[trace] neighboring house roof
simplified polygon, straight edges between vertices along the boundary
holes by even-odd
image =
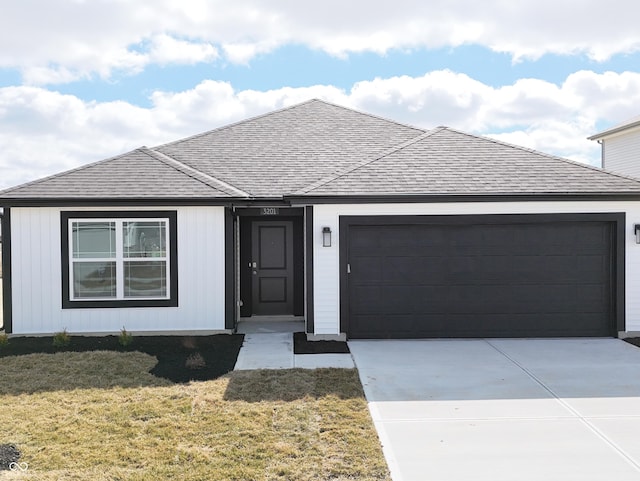
[[[638,127],[640,127],[640,116],[638,116],[633,118],[616,125],[608,129],[589,137],[588,136],[588,140],[600,140],[609,136],[620,133],[624,131]]]
[[[621,194],[640,194],[640,181],[528,149],[442,127],[428,131],[317,100],[303,103],[151,149],[144,147],[122,155],[0,192],[0,204],[12,205],[19,201],[78,200],[215,200],[219,201],[344,196],[424,195]]]

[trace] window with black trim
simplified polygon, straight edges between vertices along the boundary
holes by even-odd
[[[144,212],[65,212],[61,213],[63,274],[63,308],[86,307],[134,307],[177,306],[177,258],[176,211],[148,211]]]

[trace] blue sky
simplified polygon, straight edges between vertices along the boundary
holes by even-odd
[[[405,75],[418,76],[430,71],[447,69],[468,75],[481,82],[494,87],[509,85],[521,78],[540,78],[560,86],[570,73],[581,70],[597,72],[638,70],[640,66],[640,53],[614,55],[605,61],[597,62],[583,54],[577,55],[547,54],[538,59],[514,62],[509,54],[493,52],[484,46],[470,45],[430,50],[423,48],[408,52],[392,51],[382,55],[368,52],[353,54],[346,58],[338,58],[321,51],[315,51],[303,46],[285,46],[267,54],[259,55],[248,64],[217,63],[209,64],[157,66],[152,65],[136,75],[121,73],[106,81],[99,79],[75,81],[57,86],[56,90],[63,93],[75,95],[87,101],[108,101],[123,100],[144,107],[151,107],[149,96],[154,90],[175,91],[188,90],[204,79],[213,79],[228,82],[238,90],[269,90],[284,87],[307,87],[320,84],[348,89],[357,81]],[[20,84],[20,73],[14,69],[5,69],[0,74],[0,87]]]
[[[428,3],[415,0],[338,2],[331,0],[316,4],[289,0],[268,3],[253,0],[231,3],[218,0],[91,0],[24,0],[6,5],[0,18],[0,188],[11,186],[145,145],[157,145],[315,97],[422,127],[449,126],[596,165],[599,160],[599,147],[586,136],[640,114],[640,31],[636,26],[640,5],[629,0],[614,0],[605,6],[592,0],[577,2],[490,0],[481,4],[468,0]]]

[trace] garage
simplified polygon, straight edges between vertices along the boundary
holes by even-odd
[[[616,306],[624,306],[624,269],[623,214],[524,214],[518,215],[427,216],[356,216],[340,218],[341,296],[341,330],[351,338],[517,337],[560,337],[615,336],[619,325],[624,325],[623,313]]]

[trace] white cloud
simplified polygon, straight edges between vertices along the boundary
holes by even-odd
[[[385,53],[393,49],[435,48],[474,44],[510,54],[515,60],[538,57],[549,52],[568,55],[582,53],[597,61],[604,60],[615,54],[640,51],[640,39],[636,20],[640,15],[640,3],[632,0],[612,0],[605,5],[595,0],[584,0],[578,3],[553,0],[490,0],[484,3],[473,0],[455,0],[436,2],[409,0],[389,2],[367,0],[308,2],[293,0],[266,2],[255,0],[232,2],[220,0],[141,0],[134,2],[123,0],[94,0],[90,2],[61,0],[22,0],[4,5],[0,21],[0,67],[17,68],[24,72],[26,80],[33,84],[57,83],[94,75],[108,78],[115,70],[134,74],[151,62],[168,63],[212,62],[219,59],[220,51],[226,61],[247,64],[254,56],[288,44],[303,45],[339,56],[357,52]]]
[[[186,64],[193,64],[201,62],[210,62],[216,60],[219,56],[218,50],[213,45],[206,43],[199,43],[176,39],[166,34],[162,34],[154,37],[152,41],[152,47],[149,53],[149,61],[163,65],[171,63]]]
[[[84,77],[86,78],[90,76],[89,72],[83,72],[73,71],[65,67],[45,67],[36,66],[32,67],[27,67],[23,69],[22,74],[24,82],[28,85],[62,84],[74,81]]]
[[[237,64],[248,65],[253,58],[259,54],[263,53],[267,53],[278,47],[278,42],[266,41],[264,42],[247,42],[227,43],[223,43],[222,47],[225,54],[226,59],[232,63]]]
[[[599,145],[585,139],[599,130],[603,123],[610,125],[634,116],[640,103],[640,73],[596,73],[583,71],[572,74],[559,86],[540,80],[521,80],[500,89],[488,86],[466,75],[444,70],[417,77],[404,76],[357,82],[349,92],[327,84],[297,89],[289,87],[266,91],[249,90],[237,91],[229,83],[206,80],[192,89],[181,92],[155,92],[151,97],[152,106],[146,109],[123,102],[86,102],[72,95],[64,95],[35,87],[0,88],[0,188],[14,185],[85,163],[121,153],[143,145],[157,145],[310,99],[319,98],[395,120],[428,128],[445,125],[577,160],[598,164]]]
[[[372,81],[362,81],[355,84],[350,95],[350,102],[361,109],[413,124],[425,126],[449,125],[468,130],[479,130],[477,114],[493,89],[465,75],[445,70],[431,72],[421,77],[402,76],[385,79],[378,78]],[[472,111],[474,115],[467,115]]]

